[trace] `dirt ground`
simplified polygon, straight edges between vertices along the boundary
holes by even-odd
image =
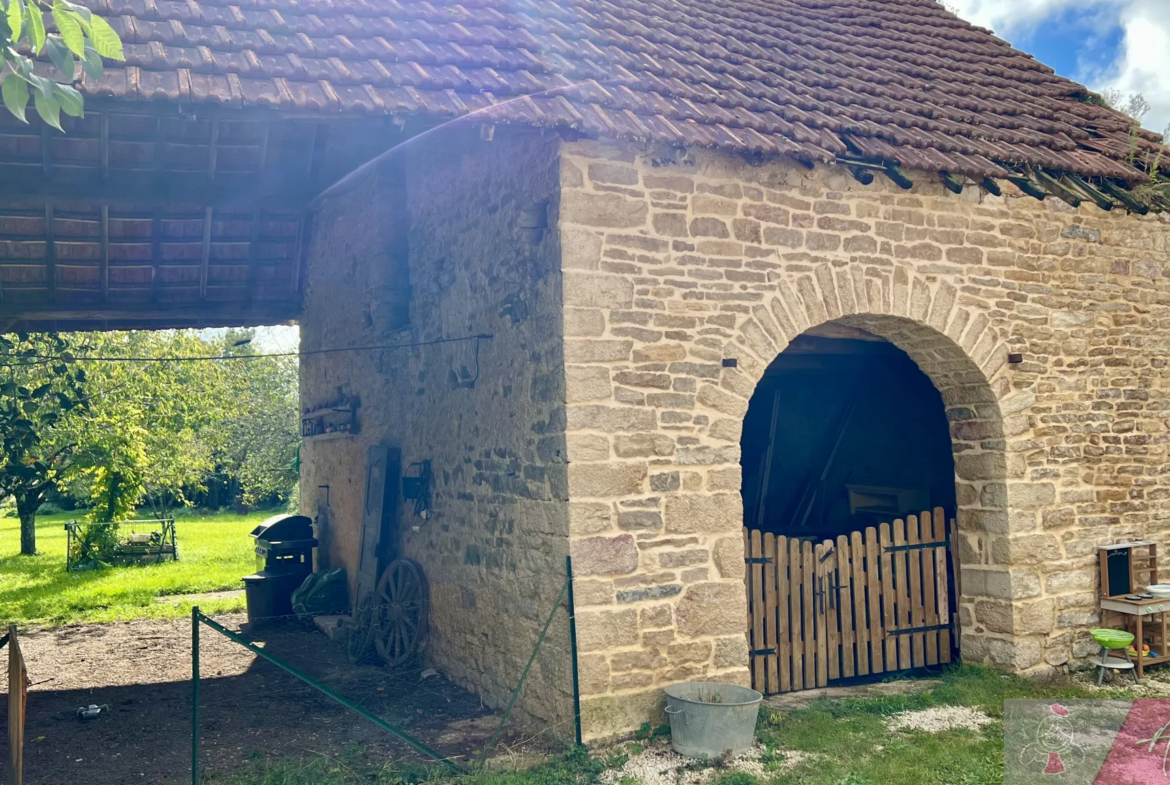
[[[191,727],[191,622],[179,620],[67,627],[27,632],[20,636],[30,678],[25,753],[26,785],[165,783],[190,783]],[[386,732],[204,625],[200,630],[202,766],[210,779],[268,755],[297,756],[320,754],[350,759],[356,754],[375,767],[421,756]],[[439,675],[421,676],[420,665],[391,672],[379,666],[350,666],[343,649],[314,627],[289,625],[252,632],[251,637],[277,656],[445,755],[464,759],[484,747],[500,718],[473,696]],[[521,722],[510,721],[502,740],[510,746],[527,737]],[[91,704],[110,707],[97,720],[79,721],[75,711]],[[242,615],[217,619],[231,629],[239,629]],[[6,700],[0,704],[0,727],[6,727]],[[6,673],[0,679],[6,693]],[[541,746],[540,739],[525,746]]]

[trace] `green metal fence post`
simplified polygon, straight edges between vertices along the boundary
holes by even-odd
[[[192,752],[192,785],[199,785],[200,720],[200,672],[199,659],[200,637],[200,612],[197,605],[192,610]]]
[[[536,643],[531,655],[522,673],[518,684],[496,729],[484,749],[485,753],[494,747],[506,723],[523,687],[532,666],[537,656],[557,611],[569,588],[568,580],[562,587]]]
[[[581,710],[577,642],[577,634],[575,620],[575,607],[571,556],[566,556],[567,604],[569,623],[571,661],[574,708],[575,740],[577,746],[582,746]]]

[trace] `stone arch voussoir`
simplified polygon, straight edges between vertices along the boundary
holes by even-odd
[[[769,364],[794,338],[809,329],[830,322],[861,328],[889,340],[908,354],[939,389],[947,412],[955,454],[959,558],[962,565],[961,606],[966,643],[977,660],[998,649],[1012,652],[1004,657],[1016,657],[1012,638],[985,637],[973,622],[976,604],[1010,602],[1020,592],[1005,555],[1010,528],[1007,442],[1001,401],[1012,407],[1006,376],[1006,343],[985,306],[963,297],[956,284],[902,265],[820,264],[808,272],[783,276],[740,322],[733,338],[723,347],[724,357],[738,357],[738,367],[726,369],[719,383],[712,382],[699,386],[698,404],[713,409],[724,440],[738,440],[749,399]],[[728,428],[730,421],[738,421],[740,428]]]

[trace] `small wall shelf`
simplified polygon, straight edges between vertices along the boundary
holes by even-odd
[[[361,401],[355,396],[341,396],[338,400],[301,412],[301,430],[302,438],[307,441],[314,441],[334,439],[356,435],[360,432],[360,424],[357,416]]]

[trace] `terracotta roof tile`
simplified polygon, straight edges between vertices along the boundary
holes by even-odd
[[[109,68],[103,84],[82,84],[87,93],[131,99],[204,102],[340,113],[419,113],[447,119],[483,110],[485,121],[574,127],[587,133],[784,154],[828,162],[845,153],[981,177],[1008,174],[999,162],[1040,166],[1087,175],[1135,181],[1144,176],[1126,161],[1133,148],[1154,150],[1159,137],[1146,131],[1133,136],[1128,119],[1088,102],[1088,91],[983,30],[957,19],[932,0],[646,0],[214,0],[86,0],[95,11],[109,16],[126,43],[127,65]]]

